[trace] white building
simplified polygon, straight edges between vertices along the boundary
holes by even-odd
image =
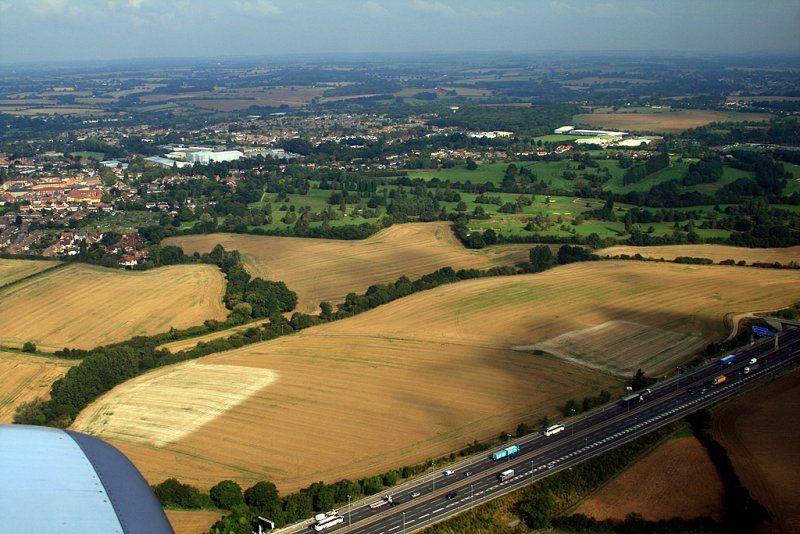
[[[568,125],[554,129],[554,133],[558,135],[564,135],[568,134],[574,130],[574,126]]]
[[[244,154],[240,151],[236,150],[215,152],[206,150],[204,151],[186,152],[185,155],[186,160],[191,163],[196,163],[207,164],[211,162],[215,162],[234,161],[240,159]]]

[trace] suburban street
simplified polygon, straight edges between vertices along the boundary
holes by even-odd
[[[737,394],[794,366],[800,359],[800,330],[792,328],[779,335],[779,348],[775,350],[773,338],[765,338],[731,353],[736,355],[736,361],[729,365],[720,365],[718,359],[658,383],[641,393],[643,398],[629,401],[617,400],[586,414],[561,421],[566,430],[548,437],[538,433],[507,442],[504,446],[519,445],[520,452],[495,462],[491,457],[492,450],[459,463],[444,465],[431,474],[391,489],[392,503],[372,510],[368,505],[382,499],[383,495],[375,495],[339,509],[338,513],[344,517],[344,522],[324,531],[383,534],[412,532],[541,479],[620,445],[700,409]],[[309,530],[310,521],[288,528],[283,532],[300,532]],[[514,475],[501,482],[497,474],[508,469],[514,469]],[[751,358],[758,358],[758,366],[746,374],[744,370]],[[719,385],[712,385],[712,380],[723,373],[727,379]],[[445,470],[454,472],[446,476]]]

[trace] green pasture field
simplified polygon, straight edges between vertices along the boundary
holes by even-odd
[[[789,182],[784,190],[784,194],[788,195],[796,192],[796,193],[800,194],[800,165],[798,165],[787,163],[783,163],[785,171],[791,173],[793,177]]]
[[[74,152],[70,153],[71,158],[72,157],[80,156],[84,159],[91,159],[99,161],[103,161],[105,158],[104,153],[97,152],[93,151],[81,151],[79,152]]]
[[[533,138],[537,142],[541,141],[544,143],[560,143],[566,141],[572,141],[580,137],[576,135],[569,135],[550,134]]]

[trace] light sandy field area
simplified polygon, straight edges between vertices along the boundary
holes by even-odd
[[[241,252],[247,268],[252,275],[283,282],[298,295],[298,310],[307,313],[316,312],[321,301],[342,302],[348,292],[362,293],[372,284],[393,282],[403,275],[413,279],[446,266],[455,268],[486,268],[498,265],[508,265],[527,260],[531,245],[521,245],[494,247],[477,251],[468,250],[456,239],[448,223],[397,224],[361,241],[350,241],[222,234],[186,236],[167,239],[164,243],[181,246],[187,254],[210,251],[218,242],[228,250],[237,250]]]
[[[60,262],[26,260],[0,259],[0,287],[9,283],[57,266]]]
[[[207,511],[169,510],[165,510],[166,514],[175,534],[198,534],[208,532],[211,526],[219,520],[222,515],[221,512]]]
[[[10,352],[0,350],[0,423],[12,423],[14,412],[21,403],[31,401],[38,397],[49,398],[50,387],[54,381],[60,378],[73,366],[78,364],[78,360],[66,360],[29,354]]]
[[[224,279],[217,267],[205,265],[171,266],[148,272],[130,272],[80,264],[72,264],[40,275],[0,290],[0,345],[20,346],[27,341],[33,341],[40,350],[55,350],[63,348],[89,348],[129,338],[135,335],[144,335],[200,324],[207,319],[224,319],[227,313],[221,301]]]
[[[724,488],[705,448],[693,436],[670,440],[610,482],[582,504],[574,511],[601,520],[609,518],[622,521],[628,513],[635,512],[652,521],[665,520],[674,517],[693,518],[703,516],[708,516],[718,521],[723,519],[725,507]]]
[[[686,110],[668,111],[654,112],[639,113],[621,112],[617,113],[597,112],[590,114],[580,114],[573,117],[573,124],[585,124],[592,127],[616,130],[664,133],[674,133],[716,122],[763,121],[769,120],[773,115],[762,113],[745,113],[704,110]]]
[[[206,488],[229,477],[245,485],[264,478],[272,480],[285,492],[316,481],[354,478],[421,461],[458,449],[475,439],[490,439],[524,421],[536,422],[544,413],[555,417],[564,402],[608,389],[615,395],[622,391],[621,380],[599,368],[627,375],[640,366],[652,375],[671,370],[698,349],[726,334],[725,314],[787,305],[800,297],[800,272],[763,269],[754,277],[751,269],[612,261],[566,265],[540,274],[470,280],[418,293],[349,319],[321,325],[296,334],[147,373],[114,389],[83,411],[73,428],[101,436],[120,447],[153,483],[172,477]],[[593,350],[580,354],[568,345],[557,356],[528,349],[569,334],[580,347],[588,329],[602,324],[638,324],[631,332],[612,328],[607,337],[592,335]],[[668,335],[644,345],[639,336],[648,328],[694,340],[676,352]]]
[[[760,533],[781,533],[800,532],[800,485],[797,480],[800,466],[800,373],[796,370],[790,375],[731,401],[713,414],[712,433],[727,449],[741,482],[774,516],[773,521],[762,526]]]
[[[800,246],[784,248],[747,248],[719,245],[706,244],[702,245],[676,245],[647,247],[627,246],[613,246],[597,251],[598,255],[611,257],[626,254],[632,256],[636,254],[649,258],[671,260],[682,256],[706,258],[711,259],[716,263],[730,259],[737,261],[743,260],[749,264],[756,262],[764,262],[771,263],[778,262],[785,265],[793,261],[800,262]]]

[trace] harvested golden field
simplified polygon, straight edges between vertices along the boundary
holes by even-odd
[[[743,260],[749,264],[760,262],[788,264],[793,261],[800,262],[800,246],[784,248],[747,248],[709,244],[701,245],[677,245],[644,247],[640,246],[614,246],[598,250],[597,255],[611,257],[626,254],[631,256],[637,254],[647,258],[671,260],[681,256],[709,258],[716,263],[729,259],[737,261]]]
[[[207,265],[173,266],[146,272],[114,270],[82,264],[73,264],[52,270],[0,290],[0,345],[19,346],[31,340],[42,350],[56,350],[64,347],[88,348],[126,339],[134,335],[145,335],[199,324],[208,319],[225,319],[226,311],[221,300],[225,280],[217,268]]]
[[[703,516],[708,516],[718,521],[723,519],[725,508],[724,487],[706,450],[695,437],[684,437],[669,440],[649,455],[619,475],[579,506],[576,512],[601,520],[610,518],[621,522],[628,513],[635,512],[652,521],[665,520],[674,517],[693,518]]]
[[[60,265],[60,262],[28,260],[0,259],[0,287],[9,283]]]
[[[486,268],[499,265],[510,265],[527,260],[531,245],[520,245],[493,247],[477,251],[465,249],[455,237],[448,223],[397,224],[361,241],[351,241],[228,234],[218,234],[185,236],[167,239],[164,244],[179,245],[188,253],[209,251],[218,243],[229,250],[234,249],[241,252],[247,268],[252,275],[283,282],[299,296],[297,310],[308,313],[316,312],[321,301],[342,302],[348,292],[362,293],[372,284],[393,282],[403,275],[413,279],[446,266],[455,268]]]
[[[800,457],[797,453],[800,448],[800,372],[795,372],[765,386],[731,400],[713,414],[712,433],[727,449],[737,474],[743,484],[774,516],[773,521],[762,526],[760,533],[779,533],[800,532],[800,486],[797,474],[800,470]]]
[[[465,281],[418,293],[352,318],[309,328],[293,335],[153,371],[112,390],[90,406],[75,420],[74,429],[98,435],[120,447],[153,483],[172,476],[205,488],[229,477],[245,485],[266,477],[287,491],[315,481],[354,478],[439,456],[475,440],[491,439],[522,421],[534,421],[546,413],[554,417],[564,402],[606,389],[620,393],[622,380],[597,369],[606,369],[626,375],[642,366],[651,376],[672,368],[711,341],[725,336],[724,314],[786,305],[800,295],[800,272],[771,270],[753,271],[734,267],[673,265],[610,261],[567,265],[540,274]],[[630,334],[618,329],[607,339],[592,339],[606,349],[584,354],[533,352],[539,343],[571,333],[578,342],[586,329],[615,322],[640,325]],[[680,351],[673,350],[672,342],[642,344],[638,337],[648,328],[694,340]]]
[[[175,534],[198,534],[208,532],[211,526],[219,520],[223,515],[221,512],[207,511],[172,510],[164,510]]]
[[[700,110],[687,110],[682,109],[674,111],[632,113],[628,112],[597,112],[589,114],[580,114],[573,117],[573,124],[584,124],[596,128],[615,130],[664,133],[677,133],[714,122],[766,121],[770,119],[773,115],[762,113],[745,113],[722,111]]]
[[[38,397],[49,398],[49,394],[52,383],[63,376],[72,366],[77,365],[78,360],[67,360],[28,354],[4,351],[0,350],[0,423],[11,423],[16,409],[21,403],[31,401]]]

